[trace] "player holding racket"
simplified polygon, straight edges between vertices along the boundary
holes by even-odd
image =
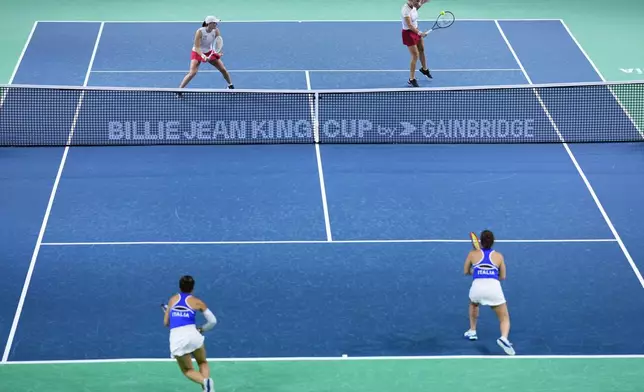
[[[418,9],[430,0],[408,0],[403,6],[401,11],[402,15],[402,40],[404,45],[407,46],[411,56],[410,69],[410,76],[407,84],[413,87],[419,87],[415,77],[415,70],[419,58],[422,66],[420,72],[429,78],[433,78],[427,68],[423,38],[428,34],[418,29]]]
[[[475,249],[468,253],[464,266],[464,274],[474,276],[469,293],[470,303],[469,307],[470,329],[463,335],[470,340],[478,340],[476,329],[480,305],[489,306],[494,310],[500,322],[501,336],[496,343],[509,355],[515,355],[515,351],[508,338],[510,330],[510,319],[506,301],[500,282],[506,278],[506,268],[503,255],[493,250],[494,234],[488,230],[484,230],[480,237],[480,246],[476,237],[472,232],[472,241]]]
[[[210,330],[216,325],[217,320],[206,304],[192,294],[195,282],[191,276],[182,276],[179,282],[180,293],[172,296],[165,307],[164,325],[170,328],[170,335],[169,340],[171,354],[176,360],[183,374],[189,379],[203,386],[205,392],[214,392],[213,381],[210,377],[210,370],[208,365],[204,343],[205,338],[202,333]],[[197,329],[195,317],[197,311],[201,311],[208,322],[201,327]],[[192,355],[196,360],[199,367],[199,372],[195,371],[192,364]]]
[[[229,74],[221,60],[221,54],[214,53],[213,48],[213,44],[216,38],[220,36],[220,32],[218,28],[219,19],[213,16],[207,16],[204,21],[201,28],[197,29],[194,39],[194,45],[192,49],[190,67],[189,71],[180,84],[180,88],[184,88],[195,76],[201,63],[208,62],[219,70],[228,84],[229,90],[234,88]]]

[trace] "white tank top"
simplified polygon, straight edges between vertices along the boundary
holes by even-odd
[[[416,8],[408,7],[410,6],[406,3],[405,3],[402,8],[401,12],[402,16],[402,27],[405,31],[410,29],[405,21],[405,17],[410,17],[411,25],[417,28],[418,26],[418,12]]]
[[[211,52],[213,43],[216,37],[216,29],[214,29],[210,32],[207,32],[207,27],[202,27],[198,30],[201,31],[201,35],[200,48],[202,53]],[[194,46],[192,50],[195,50]]]

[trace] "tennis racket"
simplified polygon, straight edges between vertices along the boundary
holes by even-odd
[[[474,232],[470,232],[470,237],[472,244],[472,245],[475,250],[480,250],[480,244],[479,240],[477,236]]]
[[[454,22],[455,18],[453,13],[449,11],[441,11],[432,28],[426,31],[425,33],[428,34],[437,29],[447,28],[451,26]]]
[[[214,41],[213,45],[212,46],[212,53],[207,58],[208,62],[209,61],[215,57],[215,54],[219,55],[222,53],[223,49],[223,40],[222,36],[217,36]]]

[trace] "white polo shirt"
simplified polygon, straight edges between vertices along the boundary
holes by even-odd
[[[411,22],[414,27],[417,28],[418,26],[418,12],[416,8],[415,7],[411,7],[406,3],[405,3],[402,8],[401,12],[402,16],[402,26],[404,30],[408,30],[410,29],[405,21],[405,17],[410,17]]]

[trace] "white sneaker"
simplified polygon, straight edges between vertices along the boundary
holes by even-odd
[[[515,355],[515,351],[512,344],[506,338],[502,337],[501,336],[498,340],[497,338],[497,344],[504,350],[507,355],[511,355],[511,356]]]
[[[477,332],[474,330],[469,330],[464,333],[464,337],[469,339],[469,340],[473,341],[478,339]]]
[[[203,388],[204,392],[214,392],[214,388],[213,381],[211,378],[207,378],[209,379],[205,379],[203,383]]]

